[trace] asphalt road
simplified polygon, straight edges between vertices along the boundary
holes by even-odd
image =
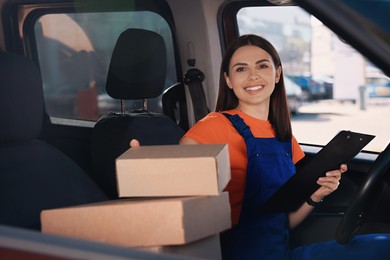
[[[299,109],[299,114],[292,116],[293,132],[299,143],[311,143],[323,145],[330,141],[340,130],[347,130],[375,135],[376,137],[363,149],[365,150],[378,152],[383,150],[390,141],[390,98],[385,98],[381,99],[369,99],[363,107],[358,103],[355,104],[348,101],[343,102],[335,100],[323,100],[314,102],[306,103]]]

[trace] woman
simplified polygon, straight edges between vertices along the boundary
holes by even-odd
[[[221,65],[219,91],[216,110],[195,124],[185,135],[179,143],[184,144],[194,144],[227,143],[229,148],[231,169],[231,180],[226,189],[229,193],[232,215],[233,228],[221,236],[223,259],[309,259],[313,257],[329,257],[329,249],[334,259],[338,256],[348,257],[351,251],[333,241],[328,243],[321,243],[290,250],[288,241],[289,229],[300,224],[316,205],[338,188],[341,174],[348,169],[344,163],[337,169],[327,172],[325,176],[318,179],[316,183],[320,186],[296,212],[288,213],[259,214],[257,211],[264,202],[295,173],[295,163],[305,156],[292,134],[290,118],[283,78],[283,71],[280,58],[274,47],[265,39],[255,35],[244,35],[235,40],[227,49]],[[133,139],[130,146],[137,146],[140,144]]]
[[[299,224],[310,212],[315,204],[337,189],[342,173],[347,170],[346,165],[341,165],[340,169],[329,172],[317,182],[321,187],[295,212],[288,215],[284,213],[260,215],[254,213],[270,196],[275,191],[295,173],[294,163],[300,160],[304,155],[296,140],[292,135],[291,124],[283,78],[283,72],[280,58],[274,47],[267,41],[259,36],[251,35],[243,35],[230,45],[223,58],[220,74],[220,83],[216,111],[211,113],[192,127],[185,135],[180,144],[228,143],[231,161],[231,181],[226,189],[229,193],[232,211],[232,221],[234,228],[225,236],[230,238],[225,248],[232,249],[229,253],[224,250],[225,256],[234,256],[241,259],[258,257],[265,258],[283,259],[287,257],[288,251],[288,233],[289,229]],[[259,154],[264,156],[255,156]]]

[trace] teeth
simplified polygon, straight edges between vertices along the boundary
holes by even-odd
[[[254,91],[259,90],[263,88],[263,86],[252,86],[254,87],[249,87],[245,89],[248,91]]]

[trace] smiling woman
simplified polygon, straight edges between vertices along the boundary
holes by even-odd
[[[232,179],[226,188],[229,192],[232,211],[233,228],[222,235],[222,251],[224,259],[309,259],[320,256],[326,258],[346,258],[358,255],[359,259],[367,259],[376,255],[383,255],[389,252],[390,235],[381,235],[383,241],[377,242],[377,234],[355,237],[350,247],[339,246],[335,241],[288,249],[288,230],[297,227],[323,199],[338,189],[342,173],[348,170],[344,163],[339,169],[328,172],[317,180],[319,188],[294,212],[283,212],[259,214],[257,210],[269,199],[271,195],[295,173],[295,163],[303,158],[303,152],[287,126],[278,128],[283,120],[289,120],[286,94],[283,80],[282,65],[278,54],[273,46],[264,38],[254,35],[242,35],[231,43],[224,55],[220,73],[221,79],[216,111],[211,113],[192,127],[181,140],[181,144],[227,143],[229,148]],[[367,250],[375,247],[375,252]]]
[[[294,163],[302,159],[304,154],[292,134],[281,62],[278,54],[274,47],[264,38],[254,35],[243,35],[231,43],[223,58],[220,73],[220,84],[216,112],[211,113],[191,128],[181,140],[181,144],[208,143],[228,143],[231,161],[232,178],[226,189],[230,195],[233,228],[224,237],[222,241],[224,257],[236,259],[265,257],[270,258],[284,258],[289,254],[288,247],[288,230],[298,225],[322,199],[337,189],[342,172],[347,170],[346,165],[341,165],[339,170],[328,172],[325,177],[319,178],[317,182],[320,188],[308,198],[309,203],[304,203],[297,211],[289,214],[282,212],[271,214],[257,214],[256,212],[267,199],[295,173]],[[273,227],[272,232],[268,231],[268,227]]]

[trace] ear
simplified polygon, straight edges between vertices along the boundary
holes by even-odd
[[[224,72],[224,76],[226,84],[227,84],[228,88],[232,89],[233,88],[231,83],[229,77],[226,72]]]
[[[283,67],[279,66],[276,68],[275,79],[275,84],[279,82],[282,70],[282,68]]]

